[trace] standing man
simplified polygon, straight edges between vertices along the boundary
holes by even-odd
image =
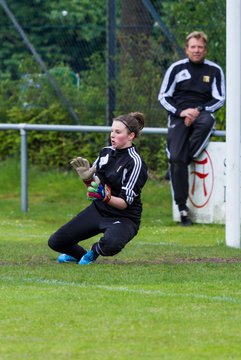
[[[207,145],[210,137],[214,129],[215,123],[213,113],[223,106],[225,99],[225,90],[224,75],[220,66],[215,63],[205,59],[207,51],[207,37],[205,33],[201,31],[193,31],[186,38],[185,50],[187,57],[172,64],[168,69],[164,77],[158,97],[161,104],[168,112],[167,154],[170,165],[170,174],[173,191],[174,199],[179,208],[181,225],[186,226],[192,225],[192,222],[188,215],[188,209],[186,204],[188,197],[188,166],[193,159],[197,158],[202,151]]]

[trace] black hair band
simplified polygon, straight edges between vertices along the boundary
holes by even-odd
[[[133,129],[132,131],[128,125],[127,125],[126,121],[122,120],[118,120],[120,121],[125,125],[130,132],[133,132]]]

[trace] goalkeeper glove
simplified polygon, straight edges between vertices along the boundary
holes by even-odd
[[[87,159],[80,157],[76,157],[78,158],[75,158],[70,162],[71,166],[75,169],[77,173],[84,182],[86,185],[90,185],[91,182],[94,174],[96,170],[95,166],[90,167],[89,161]]]
[[[111,191],[110,187],[105,184],[104,186],[93,181],[92,181],[90,186],[87,189],[87,198],[90,200],[100,200],[106,203],[107,203],[110,201],[111,197]]]

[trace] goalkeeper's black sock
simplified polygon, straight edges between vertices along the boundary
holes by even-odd
[[[96,248],[97,250],[97,246],[95,246],[99,243],[94,243],[91,248],[91,249],[93,252],[94,258],[97,259],[98,258],[100,254],[98,253],[97,252]]]

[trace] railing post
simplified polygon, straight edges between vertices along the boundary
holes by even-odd
[[[107,126],[111,126],[114,115],[116,104],[116,91],[115,87],[116,77],[116,56],[117,52],[116,43],[116,11],[115,0],[107,0],[107,27],[106,32],[107,54],[107,97],[106,120]]]
[[[21,127],[20,131],[21,139],[21,206],[22,212],[27,212],[28,210],[28,170],[27,151],[27,133],[25,129]]]

